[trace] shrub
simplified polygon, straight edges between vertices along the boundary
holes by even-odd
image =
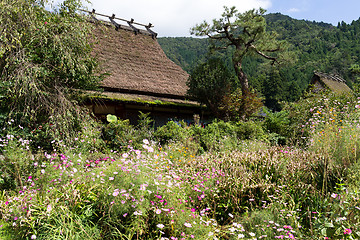
[[[222,100],[222,110],[226,117],[225,119],[235,121],[241,121],[248,120],[252,116],[256,114],[263,105],[262,100],[255,92],[250,92],[245,95],[242,92],[240,88],[238,88],[230,94],[224,96]]]
[[[179,141],[183,143],[185,142],[185,141],[189,136],[189,131],[190,130],[185,128],[186,124],[183,122],[180,123],[172,121],[169,121],[164,125],[160,127],[155,131],[154,136],[157,141],[162,145],[169,143],[171,141]]]
[[[217,120],[207,125],[206,125],[205,129],[201,132],[200,140],[201,148],[202,146],[205,151],[215,151],[220,149],[221,148],[234,148],[234,146],[236,146],[237,139],[236,128],[231,122],[225,122],[221,120],[219,121]]]
[[[270,134],[270,141],[274,144],[279,144],[284,145],[288,141],[286,141],[289,136],[289,124],[290,122],[289,117],[289,113],[286,111],[277,112],[273,112],[265,110],[265,114],[266,114],[264,125],[266,129]]]
[[[130,124],[129,120],[120,120],[120,119],[113,122],[109,122],[103,129],[102,132],[102,136],[104,140],[108,147],[114,150],[121,151],[126,151],[127,146],[136,139],[135,137],[137,133],[137,132],[134,127]]]
[[[242,140],[261,140],[265,141],[267,140],[267,136],[263,129],[263,125],[261,122],[257,121],[245,121],[247,122],[240,121],[235,124],[237,137]]]

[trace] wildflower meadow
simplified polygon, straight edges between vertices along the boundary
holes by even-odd
[[[110,115],[108,124],[85,122],[81,129],[69,139],[42,136],[51,133],[52,124],[30,131],[11,120],[5,123],[0,142],[0,239],[11,239],[185,239],[360,239],[360,179],[359,175],[360,135],[360,100],[355,98],[323,97],[311,100],[306,99],[289,108],[280,116],[288,121],[276,121],[276,117],[245,123],[225,123],[217,120],[205,127],[184,125],[172,122],[158,129],[152,129],[150,119],[145,116],[145,124],[140,129]],[[266,121],[279,126],[280,132],[266,126]],[[284,139],[286,144],[280,144],[277,139]]]

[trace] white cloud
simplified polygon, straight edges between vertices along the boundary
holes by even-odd
[[[300,9],[296,8],[292,8],[287,11],[287,12],[291,13],[300,12]]]
[[[160,36],[189,36],[189,29],[198,23],[200,23],[204,20],[210,21],[215,18],[219,18],[223,10],[223,6],[236,6],[240,12],[261,7],[265,9],[271,7],[271,0],[150,0],[123,0],[119,1],[111,0],[92,0],[92,5],[89,5],[89,9],[94,9],[99,13],[110,15],[114,14],[120,18],[129,19],[133,18],[136,22],[140,22],[146,24],[150,22],[155,26],[154,31],[158,32]]]

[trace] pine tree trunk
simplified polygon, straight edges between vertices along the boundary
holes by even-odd
[[[240,62],[234,62],[234,65],[235,71],[237,75],[238,79],[240,83],[243,96],[245,96],[249,94],[250,92],[249,88],[248,79],[246,75],[243,71],[242,67],[242,63]]]

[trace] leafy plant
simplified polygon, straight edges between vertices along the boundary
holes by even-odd
[[[80,108],[76,105],[72,94],[79,89],[95,89],[102,78],[97,69],[97,62],[91,54],[92,47],[88,40],[91,29],[91,25],[80,15],[74,12],[81,7],[81,2],[74,0],[66,0],[52,11],[48,11],[45,6],[51,1],[33,0],[22,0],[18,1],[6,0],[0,2],[0,29],[2,29],[0,49],[0,62],[1,82],[8,87],[2,89],[1,106],[10,115],[9,119],[20,119],[23,126],[31,125],[37,123],[43,124],[49,122],[56,126],[57,138],[61,134],[64,140],[71,137],[70,134],[78,130],[78,123],[82,117]]]

